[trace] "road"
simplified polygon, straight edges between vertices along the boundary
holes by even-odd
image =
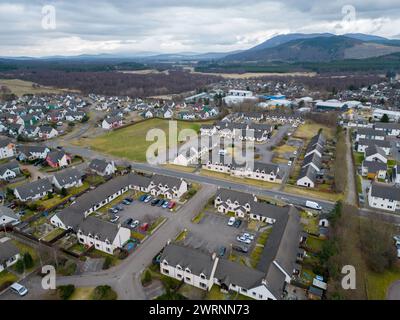
[[[394,281],[396,282],[392,283],[388,290],[387,299],[388,300],[400,300],[400,281]]]

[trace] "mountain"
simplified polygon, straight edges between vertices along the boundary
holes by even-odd
[[[393,53],[400,52],[400,47],[398,41],[390,40],[384,38],[359,34],[353,34],[343,36],[339,36],[326,34],[312,34],[308,35],[300,34],[286,35],[278,38],[276,37],[248,50],[235,54],[226,56],[221,60],[229,62],[269,62],[274,61],[297,62],[325,62],[337,60],[352,59],[363,59],[391,54]]]

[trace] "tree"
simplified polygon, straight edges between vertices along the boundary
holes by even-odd
[[[62,300],[66,300],[70,298],[74,292],[75,290],[75,286],[71,284],[70,285],[66,285],[60,286],[57,288],[59,296]]]
[[[389,118],[387,114],[386,113],[382,116],[381,121],[381,122],[388,123],[389,122]]]
[[[64,197],[68,195],[68,190],[67,192],[66,188],[63,187],[60,192],[61,196],[63,196]]]
[[[19,259],[15,265],[15,268],[18,273],[22,274],[24,272],[25,268],[24,269],[24,264],[23,260]]]
[[[30,269],[31,268],[34,266],[34,262],[32,258],[32,257],[29,252],[25,252],[27,253],[24,253],[23,258],[24,265],[26,269]]]
[[[149,284],[152,280],[152,276],[150,271],[147,269],[144,274],[143,281],[143,285]]]
[[[110,256],[107,256],[104,261],[103,266],[103,270],[109,269],[112,263],[112,260]]]
[[[116,293],[110,286],[106,285],[101,285],[103,286],[97,286],[94,291],[92,295],[92,299],[95,300],[115,300],[117,299],[117,295]]]
[[[81,123],[85,123],[86,122],[89,120],[89,116],[86,114],[85,114],[82,119],[81,122]]]

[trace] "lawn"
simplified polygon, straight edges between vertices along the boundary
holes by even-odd
[[[357,176],[355,177],[357,177],[356,181],[357,185],[357,192],[360,194],[362,194],[362,178],[361,176],[357,174]]]
[[[6,286],[10,285],[18,280],[17,276],[12,273],[9,272],[5,270],[1,272],[0,273],[0,291],[2,291]]]
[[[162,166],[164,167],[164,168],[172,170],[184,172],[193,173],[196,169],[197,168],[189,166],[185,166],[170,164],[166,164]]]
[[[204,176],[209,176],[209,177],[221,180],[231,181],[232,182],[244,184],[251,185],[258,187],[262,187],[268,189],[278,189],[281,184],[258,180],[246,178],[234,177],[227,174],[217,172],[209,170],[204,169],[200,169],[200,174]]]
[[[326,192],[315,190],[308,188],[299,187],[290,185],[286,185],[284,188],[284,192],[292,193],[304,196],[310,196],[314,198],[320,198],[329,201],[335,202],[341,199],[343,196],[342,194],[338,194],[331,191],[330,192]]]
[[[47,242],[52,240],[64,232],[64,230],[60,228],[57,228],[47,234],[42,238],[42,240],[47,241]]]
[[[323,125],[309,121],[308,121],[304,124],[299,126],[293,135],[293,137],[297,138],[306,139],[306,140],[310,139],[318,133],[318,132],[321,128],[323,129],[323,133],[327,139],[331,139],[333,138],[335,134],[335,130],[332,128],[327,127]]]
[[[145,162],[146,160],[146,152],[149,146],[155,143],[155,141],[146,141],[146,134],[152,129],[161,129],[165,134],[168,146],[173,147],[177,146],[177,141],[169,141],[169,122],[171,121],[160,119],[152,119],[131,125],[122,129],[109,132],[94,138],[81,139],[73,143],[82,146],[88,146],[98,151],[134,161]],[[197,122],[177,121],[178,133],[184,129],[192,129],[198,132],[202,123],[208,123],[206,122]],[[165,148],[164,148],[158,151],[165,151]]]
[[[353,152],[355,163],[356,166],[361,166],[362,163],[364,159],[364,153],[358,152]]]
[[[92,295],[94,291],[94,288],[92,287],[77,287],[79,288],[75,288],[75,289],[69,300],[92,300]]]
[[[19,250],[21,257],[25,254],[23,253],[29,253],[33,259],[34,265],[32,268],[26,270],[26,272],[29,272],[33,270],[38,262],[39,257],[37,251],[32,247],[21,242],[14,240],[12,240],[13,242]]]
[[[314,252],[318,252],[322,249],[323,241],[323,240],[317,238],[312,236],[308,236],[306,241],[306,245],[310,250]]]
[[[184,230],[178,234],[175,240],[177,242],[181,241],[185,239],[188,233],[188,231],[186,230]]]
[[[67,92],[64,90],[48,87],[43,86],[37,87],[33,87],[33,82],[25,81],[17,79],[0,79],[0,86],[3,85],[9,88],[12,92],[13,93],[18,96],[21,96],[25,94],[39,94],[44,93],[55,94],[63,93]],[[73,91],[75,90],[71,90],[69,91]]]
[[[193,223],[197,224],[203,219],[205,214],[203,213],[205,212],[200,212],[199,214],[195,216],[192,220]]]
[[[386,271],[381,274],[370,272],[368,272],[366,278],[368,299],[373,300],[386,300],[387,291],[391,284],[395,281],[400,279],[400,267],[392,271]]]

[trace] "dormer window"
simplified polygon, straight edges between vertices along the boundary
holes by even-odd
[[[182,267],[179,265],[178,265],[175,267],[179,270],[182,270]]]
[[[202,279],[206,279],[206,277],[202,272],[200,275],[201,280]]]
[[[189,268],[185,268],[185,272],[190,273],[191,273],[191,270]]]

